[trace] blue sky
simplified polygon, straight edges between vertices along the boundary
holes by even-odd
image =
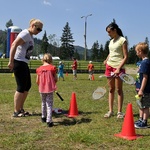
[[[14,25],[19,27],[22,29],[29,27],[29,20],[33,18],[38,18],[43,21],[44,25],[43,30],[46,30],[47,34],[48,35],[52,34],[56,34],[56,38],[59,39],[62,35],[62,31],[67,21],[70,27],[73,34],[73,39],[75,40],[74,45],[84,46],[84,28],[85,18],[81,18],[81,16],[86,16],[92,13],[92,16],[87,17],[87,47],[91,48],[94,42],[98,41],[99,43],[104,45],[109,38],[105,29],[106,27],[114,18],[119,26],[122,30],[124,35],[128,37],[129,47],[131,47],[139,42],[144,41],[147,36],[150,41],[150,0],[0,0],[1,4],[0,13],[0,29],[4,30],[6,27],[5,26],[9,19],[12,19]],[[43,31],[36,37],[41,39],[44,33]]]

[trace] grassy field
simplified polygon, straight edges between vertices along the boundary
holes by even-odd
[[[150,133],[150,129],[141,129],[135,130],[136,134],[143,135],[143,137],[132,141],[126,140],[113,135],[121,132],[122,126],[124,119],[117,119],[115,115],[114,117],[107,119],[102,116],[108,111],[108,101],[107,103],[108,92],[101,100],[92,100],[92,93],[94,89],[98,86],[104,86],[106,83],[106,78],[98,78],[99,74],[95,74],[95,81],[88,81],[88,74],[78,74],[78,80],[72,80],[72,73],[65,77],[65,81],[60,80],[57,84],[59,92],[65,100],[61,102],[57,95],[54,95],[54,108],[59,108],[63,109],[63,114],[57,114],[53,114],[54,127],[48,128],[45,123],[41,123],[41,102],[37,86],[35,80],[36,75],[32,73],[32,87],[30,91],[27,99],[25,103],[25,109],[34,115],[29,117],[14,118],[12,117],[13,111],[13,97],[16,87],[15,80],[11,73],[7,74],[0,73],[0,92],[1,90],[0,99],[0,150],[105,150],[103,149],[110,150],[141,150],[148,149],[149,145]],[[138,116],[138,109],[134,97],[134,86],[124,84],[124,100],[123,111],[126,112],[127,104],[132,103],[133,110],[134,116],[134,120],[137,120]],[[66,113],[68,113],[72,92],[75,92],[77,105],[79,114],[76,118],[69,118],[64,115]],[[115,98],[114,109],[115,114],[117,113],[117,102]]]

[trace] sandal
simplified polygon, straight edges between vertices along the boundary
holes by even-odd
[[[24,113],[20,112],[14,112],[13,117],[24,117],[25,116]]]
[[[124,113],[120,112],[117,113],[117,118],[120,119],[124,118]]]
[[[108,111],[104,116],[104,118],[109,118],[114,115],[113,112]]]
[[[26,116],[30,116],[31,115],[28,111],[27,113],[24,109],[21,109],[20,112],[24,114]]]

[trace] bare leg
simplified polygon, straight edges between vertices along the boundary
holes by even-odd
[[[144,108],[143,111],[143,120],[148,120],[149,114],[149,108]]]
[[[122,112],[123,100],[123,95],[122,84],[123,84],[121,79],[119,78],[114,79],[116,80],[116,85],[118,96],[118,112]]]
[[[21,93],[17,91],[16,90],[14,97],[14,110],[15,112],[19,112],[21,108],[22,110],[23,108],[23,106],[28,93],[28,92]]]
[[[23,94],[22,102],[21,105],[21,109],[23,109],[24,103],[27,97],[28,93],[26,90]]]
[[[115,79],[113,77],[109,77],[107,82],[109,83],[109,111],[112,112],[113,112],[113,107],[114,99],[115,85]]]
[[[16,91],[14,97],[14,110],[15,112],[19,112],[22,106],[22,101],[24,93],[19,93],[21,92]]]

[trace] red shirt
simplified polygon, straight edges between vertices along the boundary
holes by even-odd
[[[77,61],[75,60],[73,61],[72,70],[77,70]]]

